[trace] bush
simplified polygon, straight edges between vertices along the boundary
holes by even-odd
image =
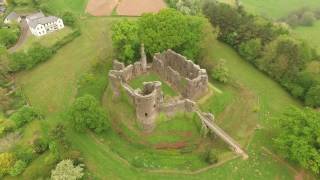
[[[302,15],[301,20],[301,24],[305,26],[312,26],[316,20],[315,16],[313,12],[307,11],[309,12],[306,12]]]
[[[15,158],[14,154],[10,153],[1,153],[0,156],[0,179],[3,176],[7,175],[12,167],[14,166],[15,162]]]
[[[319,107],[320,105],[320,84],[317,84],[312,87],[311,87],[307,93],[306,98],[306,103],[308,106],[315,107]]]
[[[16,176],[20,174],[24,171],[27,166],[27,163],[21,160],[17,160],[19,161],[16,161],[14,165],[10,170],[9,174],[12,176]]]
[[[259,39],[254,39],[247,41],[241,44],[240,43],[239,50],[239,54],[247,60],[253,63],[255,63],[254,61],[260,56],[262,48],[261,40]]]
[[[73,179],[71,180],[81,179],[83,176],[84,175],[82,165],[74,166],[72,161],[70,160],[62,160],[56,167],[51,173],[51,179],[54,180],[58,180]]]
[[[217,154],[215,150],[208,150],[206,153],[205,159],[207,163],[212,164],[216,164],[218,162],[218,158]]]
[[[12,26],[9,28],[1,28],[0,31],[0,44],[1,44],[7,47],[8,48],[14,45],[17,41],[19,37],[20,33],[20,31],[19,26],[15,25],[17,26]]]
[[[229,71],[225,64],[225,60],[219,60],[212,71],[212,75],[213,79],[217,80],[218,81],[224,83],[228,82],[229,75]]]
[[[17,127],[21,127],[27,123],[29,122],[37,119],[41,119],[41,115],[40,114],[35,108],[29,106],[25,106],[21,108],[10,117],[10,119],[14,121]]]
[[[107,121],[108,121],[106,113],[99,105],[98,101],[92,96],[90,95],[86,95],[84,96],[76,99],[76,100],[71,107],[69,111],[69,120],[70,118],[72,124],[78,132],[79,131],[83,131],[87,128],[99,133],[107,129],[108,125]]]
[[[64,13],[63,13],[62,17],[64,24],[71,27],[75,27],[76,26],[76,22],[77,20],[75,16],[72,12],[66,12]]]
[[[47,149],[48,151],[48,141],[46,139],[42,138],[38,138],[34,140],[33,143],[33,149],[37,154],[41,154],[45,152]]]
[[[36,157],[35,153],[34,153],[32,148],[30,147],[21,146],[17,146],[15,149],[14,153],[17,158],[18,159],[23,161],[27,164],[30,164]]]

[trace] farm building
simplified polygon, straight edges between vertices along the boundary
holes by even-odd
[[[12,12],[5,18],[4,23],[6,24],[10,24],[15,22],[20,23],[21,19],[21,18],[17,13],[13,12]]]
[[[39,12],[32,15],[30,15],[26,17],[26,21],[32,34],[36,36],[42,36],[54,31],[59,30],[64,28],[64,24],[62,19],[55,16],[46,16],[41,12]]]

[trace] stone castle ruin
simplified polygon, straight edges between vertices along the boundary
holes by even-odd
[[[113,63],[113,70],[109,70],[109,79],[112,90],[115,97],[119,96],[122,90],[123,90],[127,93],[135,107],[137,119],[139,123],[146,132],[151,132],[155,127],[157,117],[161,112],[171,116],[177,112],[193,112],[197,113],[201,120],[204,128],[214,131],[215,133],[231,146],[234,151],[246,157],[246,154],[235,141],[214,123],[214,116],[209,113],[203,113],[198,109],[194,100],[204,95],[208,89],[208,76],[206,70],[201,68],[190,60],[188,60],[183,56],[171,50],[168,50],[162,53],[158,53],[154,55],[152,63],[147,64],[147,61],[143,45],[141,46],[141,60],[127,66],[116,60]],[[152,82],[144,82],[143,89],[134,89],[127,83],[131,80],[143,74],[152,72],[158,74],[161,79],[166,82],[182,96],[182,98],[178,100],[172,100],[168,102],[164,102],[164,96],[161,87],[162,83],[158,81]]]

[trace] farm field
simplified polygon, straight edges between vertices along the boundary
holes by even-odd
[[[162,0],[121,0],[116,10],[116,12],[118,15],[125,16],[140,16],[144,13],[154,13],[159,11],[164,8],[166,8],[166,5],[164,1]]]
[[[45,2],[42,5],[47,7],[48,8],[50,12],[61,13],[65,12],[66,11],[72,12],[79,15],[84,14],[86,5],[87,5],[88,0],[49,0]]]
[[[241,4],[250,12],[261,15],[265,17],[270,18],[274,20],[287,16],[291,12],[298,9],[303,7],[314,8],[320,8],[320,4],[318,0],[265,0],[240,0]],[[231,4],[235,2],[234,0],[220,0],[218,1],[225,2]]]
[[[303,27],[301,26],[293,29],[293,33],[298,37],[307,41],[311,45],[318,50],[319,53],[320,51],[320,38],[319,34],[320,30],[320,21],[316,21],[316,22],[313,26],[309,27]]]
[[[117,0],[89,0],[89,1],[86,7],[86,12],[90,14],[90,15],[97,16],[104,16],[111,15],[114,9],[117,5],[119,1]]]

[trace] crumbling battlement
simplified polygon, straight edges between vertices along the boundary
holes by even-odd
[[[155,54],[152,66],[152,70],[158,74],[162,78],[169,83],[185,98],[191,99],[195,99],[203,95],[207,91],[208,85],[208,76],[206,70],[201,68],[190,60],[188,60],[183,56],[171,50],[167,50],[166,52],[160,53]]]
[[[126,66],[122,63],[116,60],[113,63],[113,70],[109,71],[109,78],[111,86],[115,96],[119,96],[121,88],[123,88],[131,98],[135,106],[137,118],[140,123],[146,131],[151,131],[154,127],[155,123],[155,119],[159,112],[164,112],[168,114],[180,111],[184,111],[191,112],[196,103],[187,99],[194,99],[199,97],[207,91],[208,81],[206,70],[202,69],[191,61],[180,55],[170,50],[155,55],[153,61],[149,66],[147,63],[146,56],[144,52],[144,47],[142,44],[141,51],[141,59],[133,64]],[[139,89],[135,90],[128,85],[129,81],[138,76],[151,71],[157,73],[163,80],[167,82],[183,96],[186,99],[165,104],[163,102],[163,94],[161,90],[161,82],[148,82],[144,83],[143,91]]]

